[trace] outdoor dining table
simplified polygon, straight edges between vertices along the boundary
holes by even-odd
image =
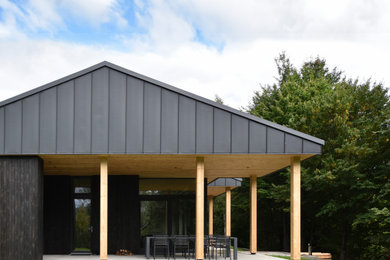
[[[150,248],[151,242],[152,240],[157,237],[150,236],[146,236],[145,251],[145,257],[148,259],[150,259]],[[237,260],[237,237],[230,237],[230,239],[233,245],[233,260]],[[172,241],[175,237],[176,236],[168,236],[167,238]],[[190,237],[189,235],[189,239],[194,239],[194,237],[192,236]],[[230,254],[230,250],[228,250],[228,254]]]

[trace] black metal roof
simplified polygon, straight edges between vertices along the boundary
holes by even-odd
[[[186,153],[190,154],[203,153],[225,153],[319,154],[324,141],[320,139],[215,102],[105,61],[88,68],[6,100],[0,103],[0,154],[62,154],[137,153]]]

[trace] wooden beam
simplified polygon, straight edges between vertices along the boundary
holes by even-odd
[[[209,213],[209,235],[213,235],[213,196],[211,195],[208,196]]]
[[[197,157],[196,160],[196,259],[204,259],[204,157]]]
[[[100,260],[107,260],[108,230],[108,162],[106,157],[102,157],[100,163]]]
[[[291,231],[290,236],[291,246],[290,244],[291,252],[291,259],[294,260],[301,259],[301,206],[300,208],[301,200],[301,182],[300,157],[296,156],[291,158],[290,175],[291,180],[290,185],[290,190],[291,194],[290,201],[290,221]]]
[[[256,175],[252,175],[251,177],[250,175],[250,250],[251,254],[256,254],[257,250],[257,177]]]
[[[230,187],[226,187],[225,192],[225,235],[227,236],[231,236],[231,189]]]

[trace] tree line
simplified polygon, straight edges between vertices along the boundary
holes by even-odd
[[[302,175],[302,250],[307,252],[307,243],[311,244],[314,251],[331,252],[335,259],[390,259],[390,161],[390,111],[388,90],[380,83],[369,80],[363,82],[349,78],[338,68],[329,68],[323,58],[313,58],[297,69],[283,52],[276,60],[278,75],[273,85],[261,85],[259,91],[255,92],[249,105],[245,110],[254,115],[320,138],[326,141],[321,154],[303,162],[301,171]],[[290,180],[289,168],[258,179],[258,250],[278,250],[289,251],[290,217]],[[238,237],[242,247],[249,247],[249,180],[244,180],[241,187],[232,191],[232,235]],[[223,234],[224,196],[219,196],[215,202],[215,231]]]

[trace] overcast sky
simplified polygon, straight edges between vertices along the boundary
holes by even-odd
[[[254,91],[260,89],[259,84],[272,84],[277,74],[274,59],[284,50],[295,65],[299,66],[312,57],[324,57],[331,67],[336,66],[345,72],[347,76],[364,80],[371,78],[389,87],[390,83],[390,1],[362,0],[311,1],[295,0],[250,0],[246,1],[206,0],[187,1],[179,0],[152,1],[90,0],[0,0],[0,101],[106,60],[134,71],[211,99],[217,94],[229,105],[236,108],[247,106]]]

